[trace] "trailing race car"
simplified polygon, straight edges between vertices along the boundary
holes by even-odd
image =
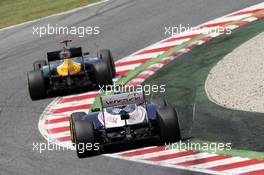
[[[65,44],[62,50],[47,53],[47,60],[40,60],[33,63],[33,70],[27,73],[29,93],[32,100],[44,98],[52,92],[67,90],[71,90],[83,88],[88,87],[95,88],[99,86],[104,86],[113,84],[112,79],[116,73],[112,56],[110,50],[101,50],[97,52],[97,58],[89,58],[85,57],[90,53],[83,53],[81,47],[75,48],[69,48],[67,43],[72,41],[70,40],[65,40],[61,42]]]
[[[172,106],[162,99],[154,100],[147,104],[143,92],[131,92],[129,93],[116,94],[114,95],[101,97],[101,102],[102,110],[98,109],[89,114],[83,112],[79,112],[71,114],[70,125],[71,139],[76,148],[78,158],[96,155],[106,146],[117,145],[150,139],[156,139],[157,141],[170,142],[181,140],[181,135],[179,123],[176,110]]]

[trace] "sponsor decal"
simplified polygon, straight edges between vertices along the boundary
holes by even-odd
[[[103,116],[103,112],[101,112],[98,114],[98,118],[100,122],[104,125],[104,117],[105,115],[105,124],[107,128],[123,126],[125,125],[125,121],[121,120],[121,119],[120,115],[116,115],[110,114],[105,111]],[[135,124],[143,122],[146,116],[146,109],[144,107],[140,106],[138,106],[136,110],[131,113],[129,113],[129,119],[127,120],[127,124]]]
[[[119,106],[124,105],[133,104],[137,104],[144,103],[144,96],[143,92],[128,92],[130,93],[117,94],[109,96],[103,96],[101,97],[102,107],[106,108],[107,107]]]

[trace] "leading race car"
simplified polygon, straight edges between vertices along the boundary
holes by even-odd
[[[155,139],[158,141],[171,142],[181,140],[181,135],[179,123],[176,110],[168,103],[161,99],[157,100],[153,100],[149,103],[146,103],[143,92],[131,92],[129,93],[116,94],[114,95],[101,97],[101,103],[102,109],[98,111],[87,114],[83,112],[79,112],[71,114],[70,125],[71,139],[75,146],[79,158],[96,155],[99,151],[104,149],[105,146],[117,145],[150,139]]]
[[[85,57],[90,53],[83,53],[81,47],[73,48],[68,48],[68,42],[71,42],[71,40],[65,40],[60,43],[64,44],[63,49],[56,51],[47,53],[47,60],[40,60],[33,63],[33,70],[27,73],[29,93],[32,100],[42,99],[53,92],[68,90],[72,90],[84,88],[95,88],[99,86],[104,86],[113,84],[112,79],[116,73],[113,59],[110,50],[102,50],[98,51],[96,58],[89,58]]]

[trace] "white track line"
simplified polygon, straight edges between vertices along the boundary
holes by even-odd
[[[236,174],[240,174],[253,171],[260,170],[264,169],[264,163],[261,163],[252,165],[246,166],[244,166],[239,168],[231,169],[223,171],[225,173]]]
[[[70,130],[68,131],[61,132],[55,133],[53,133],[49,134],[49,137],[54,139],[58,139],[63,137],[70,136]]]
[[[131,70],[139,66],[140,65],[142,64],[139,63],[137,64],[133,64],[129,65],[121,66],[116,67],[116,72],[128,70]]]
[[[162,54],[164,52],[153,52],[155,53],[150,53],[142,55],[134,55],[134,54],[124,58],[120,60],[116,61],[116,63],[120,63],[130,61],[140,60],[148,58],[156,58],[157,56]]]
[[[63,118],[67,116],[70,116],[72,113],[77,112],[84,112],[88,113],[89,111],[89,109],[85,110],[87,109],[83,110],[85,109],[81,109],[79,110],[74,110],[66,112],[57,113],[53,114],[48,114],[46,119],[50,120],[51,119],[56,119]]]
[[[53,106],[53,109],[57,109],[69,107],[71,107],[87,104],[93,104],[94,100],[94,98],[89,98],[91,99],[88,99],[77,101],[68,102],[64,103],[60,103]]]
[[[209,153],[205,152],[201,152],[201,153],[191,155],[179,157],[171,159],[159,161],[162,164],[175,164],[188,161],[199,159],[206,158],[214,156],[216,156],[216,154]]]
[[[68,126],[70,125],[69,122],[70,121],[67,121],[63,122],[50,124],[46,124],[46,128],[48,129],[52,129],[57,128]]]
[[[151,146],[147,147],[141,148],[129,150],[128,151],[124,151],[116,153],[114,153],[112,154],[117,156],[119,156],[117,155],[130,153],[137,151],[139,151],[140,149],[140,151],[149,149],[153,148],[157,148],[157,146]]]
[[[88,95],[95,95],[99,93],[97,92],[91,91],[93,92],[88,92],[74,95],[70,95],[62,97],[60,97],[60,100],[66,100],[73,97],[82,97]]]
[[[203,169],[212,167],[217,166],[225,165],[233,163],[240,162],[246,160],[250,160],[247,158],[235,157],[232,157],[228,158],[220,160],[212,161],[205,163],[197,164],[189,167],[197,168],[201,168]]]
[[[176,46],[188,41],[189,40],[191,39],[189,37],[188,39],[184,39],[173,41],[161,43],[157,43],[153,45],[146,48],[146,50],[149,50],[161,48],[171,46],[175,46],[176,48]]]
[[[136,159],[145,159],[153,157],[161,156],[169,154],[177,153],[182,152],[182,150],[170,149],[168,150],[161,151],[157,152],[149,153],[141,155],[131,157],[131,158]]]

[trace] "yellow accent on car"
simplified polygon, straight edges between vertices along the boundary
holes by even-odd
[[[66,76],[75,74],[80,72],[81,70],[81,65],[79,63],[75,63],[72,59],[64,59],[63,64],[57,67],[57,73],[61,76]]]

